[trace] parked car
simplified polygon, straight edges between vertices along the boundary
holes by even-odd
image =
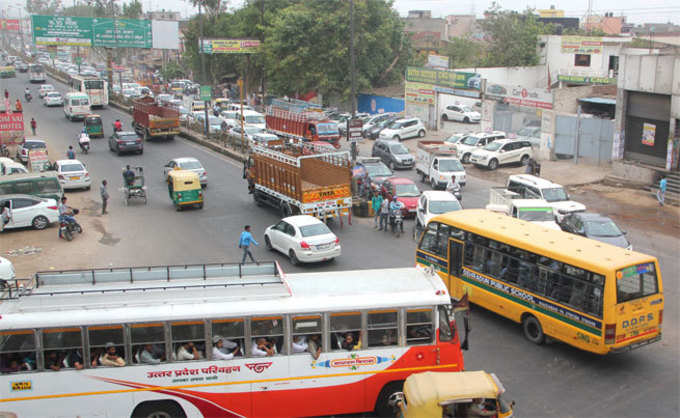
[[[397,120],[401,118],[396,115],[392,115],[387,118],[375,124],[371,127],[366,130],[365,138],[374,139],[378,139],[380,132]]]
[[[49,107],[52,106],[63,106],[64,104],[64,99],[60,92],[56,91],[51,91],[46,94],[43,99],[44,99],[44,105]]]
[[[392,139],[399,141],[414,137],[424,137],[426,133],[425,127],[420,119],[416,118],[407,118],[394,121],[391,125],[381,131],[378,138]]]
[[[495,170],[501,165],[516,163],[525,166],[533,155],[531,142],[525,140],[509,139],[500,139],[492,142],[484,147],[473,152],[469,159],[470,162],[477,166],[481,166],[486,167],[491,170]]]
[[[45,141],[38,139],[25,139],[17,146],[16,159],[24,163],[28,163],[28,155],[29,151],[38,150],[36,149],[44,150],[47,154],[47,145]]]
[[[3,227],[6,229],[28,227],[32,227],[39,230],[45,229],[52,223],[57,222],[59,218],[58,208],[56,200],[52,199],[41,198],[36,196],[19,194],[0,195],[0,207],[4,207],[5,204],[9,203],[11,208],[12,216],[8,224]]]
[[[453,105],[446,106],[442,112],[441,118],[445,121],[460,121],[466,123],[479,123],[481,120],[481,114],[468,106],[455,104]]]
[[[333,259],[341,255],[341,247],[339,239],[323,222],[316,218],[308,215],[298,215],[285,218],[266,229],[264,234],[265,246],[270,250],[276,250],[288,256],[291,264],[297,265],[302,262],[318,262]]]
[[[615,222],[611,218],[595,213],[579,212],[581,213],[573,213],[565,216],[559,224],[562,230],[602,242],[631,250],[634,249],[626,237],[626,232],[621,230]]]
[[[381,122],[395,115],[392,113],[384,113],[380,114],[372,115],[365,120],[362,127],[362,136],[367,137],[369,130]]]
[[[460,140],[455,145],[457,154],[459,157],[462,163],[470,163],[470,157],[474,151],[498,139],[506,138],[505,132],[499,131],[495,131],[490,133],[484,133],[484,132],[468,135]]]
[[[415,158],[404,145],[399,142],[392,140],[379,139],[374,143],[371,156],[378,157],[392,170],[399,168],[412,169],[415,165]]]
[[[458,199],[451,193],[444,191],[427,190],[429,191],[423,191],[418,201],[416,217],[416,230],[420,229],[421,230],[428,224],[429,220],[435,216],[449,212],[461,210],[462,206]]]
[[[109,146],[110,150],[115,152],[119,155],[125,152],[136,152],[143,155],[143,146],[142,139],[135,131],[120,131],[114,133],[109,139]]]
[[[207,172],[198,159],[191,157],[183,157],[170,160],[167,164],[163,166],[163,176],[162,174],[163,181],[167,181],[168,177],[168,173],[176,168],[192,171],[198,174],[200,182],[202,187],[207,187]]]
[[[367,179],[369,188],[374,191],[380,191],[384,180],[393,176],[393,172],[377,157],[359,157],[353,170],[353,177],[357,178],[359,182],[364,181],[361,179]]]
[[[525,126],[519,130],[516,134],[517,139],[521,139],[529,141],[533,145],[538,146],[540,145],[541,131],[541,126]]]
[[[398,202],[402,203],[403,206],[402,211],[405,217],[408,216],[415,216],[418,199],[420,195],[420,191],[416,185],[411,179],[400,177],[392,177],[383,181],[381,189],[384,197],[391,200],[396,196]]]
[[[249,144],[254,141],[254,135],[263,133],[264,131],[263,129],[257,126],[253,125],[244,125],[243,131],[243,135],[245,142]],[[228,131],[228,135],[237,141],[241,141],[241,126],[237,125],[232,128]]]
[[[89,191],[92,181],[90,175],[83,163],[78,160],[59,160],[55,162],[58,179],[64,190],[75,189],[79,189],[83,188]]]
[[[6,176],[16,174],[28,174],[28,171],[25,166],[17,162],[10,158],[6,157],[0,157],[0,176]]]
[[[42,98],[49,92],[54,91],[55,91],[55,89],[53,85],[49,84],[42,84],[39,89],[39,97]]]

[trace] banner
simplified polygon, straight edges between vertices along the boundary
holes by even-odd
[[[406,103],[434,105],[435,101],[435,91],[433,85],[424,83],[412,82],[407,81],[405,84],[405,99]]]
[[[617,79],[609,77],[594,77],[574,75],[558,75],[558,81],[574,84],[600,84],[604,85],[617,83]]]
[[[19,112],[14,112],[10,113],[0,113],[0,140],[3,144],[18,143],[22,141],[24,137],[24,128],[23,113]]]
[[[553,97],[551,92],[547,89],[533,88],[526,88],[519,86],[496,84],[487,84],[485,94],[487,98],[497,99],[503,102],[516,105],[544,109],[553,109]]]
[[[20,31],[20,24],[18,19],[0,19],[0,29],[7,31],[18,32]]]
[[[462,72],[414,67],[407,67],[406,81],[418,82],[441,86],[462,89],[472,89],[479,90],[481,86],[481,75],[476,73]]]
[[[445,56],[430,54],[432,55],[428,55],[428,62],[426,66],[430,68],[440,69],[447,70],[449,67],[449,56]]]
[[[215,39],[201,38],[199,42],[199,48],[201,53],[208,54],[251,54],[259,52],[260,41],[256,39]]]
[[[56,16],[32,15],[32,35],[35,45],[59,45],[120,48],[152,48],[152,36],[151,21],[147,20],[131,19],[94,18],[78,17]]]
[[[643,145],[652,146],[653,148],[655,141],[655,137],[656,125],[649,123],[643,123],[642,142]]]
[[[603,43],[602,37],[565,36],[561,36],[561,52],[564,53],[589,54],[598,54],[602,53]]]

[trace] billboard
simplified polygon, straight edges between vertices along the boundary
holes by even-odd
[[[9,113],[0,113],[0,143],[7,144],[14,143],[18,143],[22,141],[24,137],[24,126],[23,113],[19,112],[11,112]]]
[[[479,90],[481,86],[481,78],[480,74],[474,73],[453,71],[414,67],[409,66],[407,69],[406,78],[407,81],[424,83],[458,89],[470,89]]]
[[[430,68],[443,69],[445,70],[449,68],[449,57],[440,55],[430,54],[428,57],[428,63],[425,65]]]
[[[405,86],[405,101],[406,103],[434,105],[436,93],[433,84],[406,81]]]
[[[170,49],[175,50],[179,49],[179,22],[173,21],[152,20],[152,47],[155,49]]]
[[[18,19],[0,19],[0,29],[3,30],[8,31],[19,32],[20,30],[20,24]]]
[[[152,36],[151,21],[147,20],[131,19],[94,18],[59,16],[31,15],[33,40],[36,45],[60,45],[119,48],[152,48]]]
[[[564,53],[589,54],[601,54],[603,46],[603,41],[602,37],[567,36],[561,36],[561,52]]]
[[[201,53],[208,54],[251,54],[259,52],[260,41],[256,39],[229,39],[223,38],[219,39],[213,38],[201,38],[199,41],[199,49]]]
[[[558,81],[560,81],[572,84],[616,84],[617,80],[616,78],[606,77],[597,77],[574,75],[558,75]]]
[[[547,89],[535,88],[526,88],[519,86],[508,85],[488,83],[485,90],[485,96],[488,98],[497,99],[503,102],[520,106],[530,107],[544,109],[553,109],[553,97],[551,92]]]

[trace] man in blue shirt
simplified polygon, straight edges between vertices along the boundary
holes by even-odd
[[[667,187],[667,182],[666,177],[667,176],[663,175],[662,176],[659,183],[659,189],[657,193],[657,199],[659,202],[660,206],[664,205],[665,194]]]
[[[250,250],[250,245],[253,244],[259,247],[259,245],[252,235],[250,231],[250,225],[246,225],[243,232],[241,234],[239,240],[238,245],[243,251],[242,264],[246,263],[246,257],[249,256],[252,261],[259,265],[259,263],[254,258]]]

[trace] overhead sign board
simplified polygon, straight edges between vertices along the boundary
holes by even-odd
[[[485,97],[498,99],[499,101],[520,106],[544,109],[553,109],[553,97],[551,92],[547,89],[533,88],[526,88],[519,86],[487,83],[485,93]]]
[[[602,37],[567,36],[561,36],[561,52],[564,53],[589,54],[601,54],[603,47],[603,41]]]
[[[201,38],[199,41],[199,48],[201,53],[208,54],[251,54],[259,52],[260,41],[256,39],[229,39]]]
[[[481,78],[480,74],[467,72],[462,72],[416,67],[407,67],[406,79],[407,81],[424,83],[441,86],[459,89],[472,89],[479,90],[481,86]]]
[[[208,102],[209,101],[211,101],[212,97],[211,86],[202,86],[204,85],[200,86],[200,100]]]
[[[152,48],[152,39],[151,20],[128,19],[95,18],[58,16],[32,15],[33,41],[38,45],[61,45],[120,48]]]

